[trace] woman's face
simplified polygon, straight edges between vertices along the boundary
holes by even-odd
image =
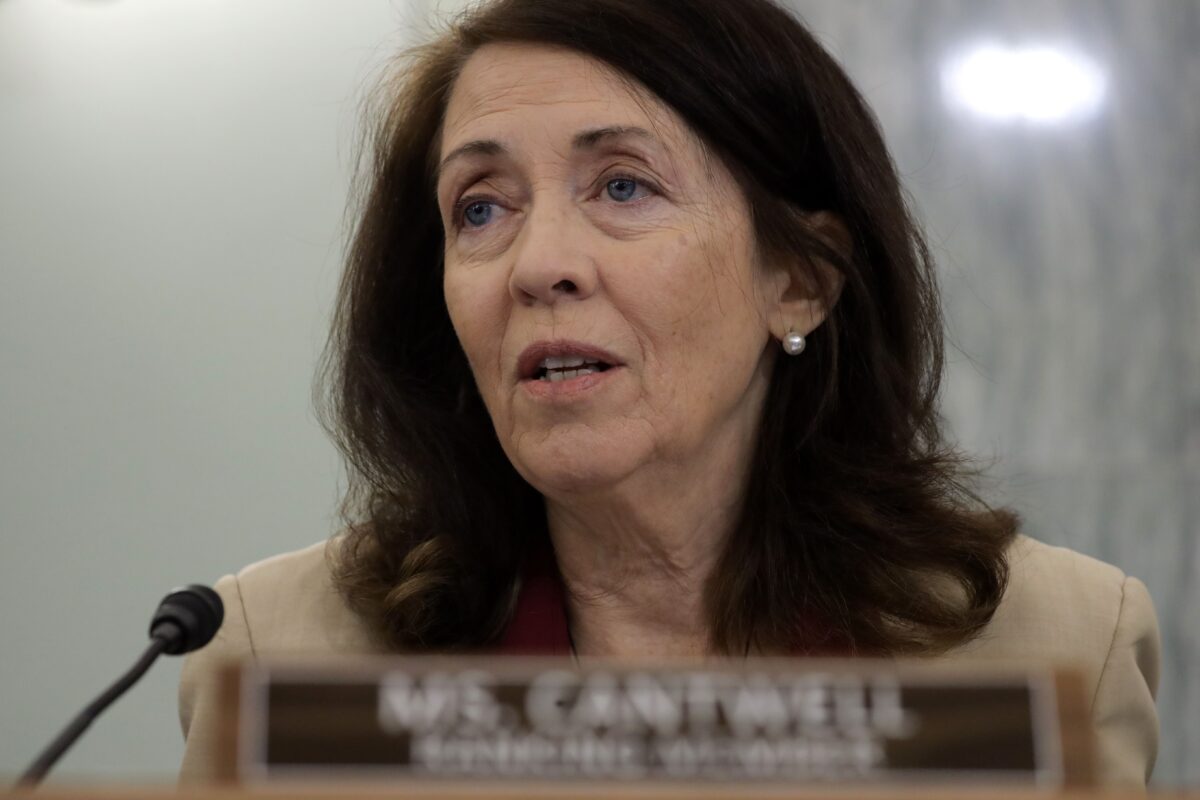
[[[441,139],[438,201],[446,233],[444,293],[449,313],[505,452],[523,477],[548,496],[610,489],[639,476],[677,474],[710,462],[722,469],[751,450],[775,352],[767,323],[778,314],[779,285],[757,261],[750,214],[743,194],[724,166],[705,152],[684,121],[651,95],[622,81],[610,67],[570,51],[531,45],[486,45],[469,58],[452,90]]]

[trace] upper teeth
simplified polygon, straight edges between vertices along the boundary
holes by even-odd
[[[542,360],[539,365],[540,369],[546,370],[570,368],[576,368],[588,364],[595,364],[600,363],[596,360],[577,356],[566,356],[564,357],[549,357]]]

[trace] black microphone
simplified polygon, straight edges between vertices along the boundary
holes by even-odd
[[[133,667],[85,708],[37,758],[19,779],[17,786],[32,787],[39,783],[58,760],[99,715],[138,680],[162,653],[177,655],[201,648],[211,640],[223,622],[224,608],[220,597],[211,588],[200,585],[191,585],[174,590],[162,600],[152,619],[149,632],[151,643]]]

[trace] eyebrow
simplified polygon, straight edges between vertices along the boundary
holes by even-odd
[[[576,134],[572,141],[572,150],[579,151],[592,149],[602,142],[613,139],[631,137],[644,140],[661,146],[661,142],[647,129],[635,126],[607,126],[598,128],[587,129]],[[451,161],[470,155],[500,155],[508,152],[504,145],[494,139],[470,141],[455,149],[444,158],[438,167],[435,177],[439,177]]]

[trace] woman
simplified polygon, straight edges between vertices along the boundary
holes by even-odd
[[[180,701],[188,745],[183,777],[203,776],[213,747],[211,664],[230,655],[304,651],[375,652],[461,649],[598,656],[915,655],[952,659],[1031,658],[1082,664],[1089,670],[1103,781],[1141,784],[1152,768],[1156,744],[1157,627],[1146,587],[1111,566],[1019,536],[1014,513],[989,508],[969,489],[967,462],[944,444],[935,407],[943,353],[934,271],[871,113],[841,70],[795,19],[767,0],[499,0],[463,17],[451,32],[423,49],[390,95],[329,349],[333,428],[352,468],[346,530],[329,544],[264,561],[218,583],[229,610],[221,636],[186,664]]]

